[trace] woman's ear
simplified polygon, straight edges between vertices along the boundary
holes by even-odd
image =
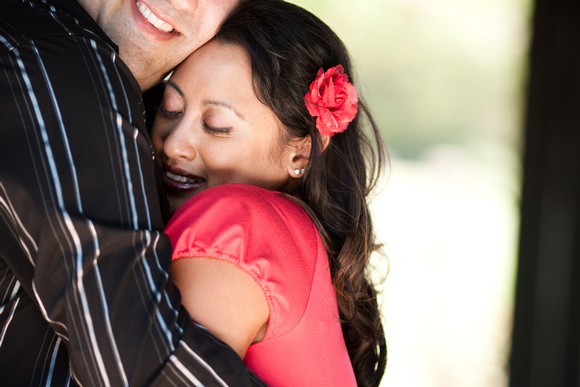
[[[329,144],[330,140],[330,136],[326,135],[321,135],[321,153],[326,149]]]
[[[311,136],[307,136],[301,139],[295,140],[291,140],[288,145],[289,149],[288,158],[288,173],[291,177],[295,178],[299,178],[303,176],[306,168],[309,162],[311,151]]]

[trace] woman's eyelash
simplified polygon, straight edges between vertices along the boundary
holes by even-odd
[[[158,105],[160,106],[157,106],[156,111],[157,113],[166,118],[176,118],[182,115],[182,112],[180,111],[171,111],[166,109],[162,106]]]
[[[159,105],[154,108],[158,114],[165,118],[172,119],[180,117],[184,113],[181,111],[173,111],[165,109],[163,106]],[[204,121],[203,124],[203,130],[211,134],[230,135],[231,129],[227,127],[213,127],[209,125]]]
[[[230,134],[230,128],[221,128],[209,126],[206,122],[203,122],[203,127],[205,131],[210,133],[213,134],[220,134],[225,135]]]

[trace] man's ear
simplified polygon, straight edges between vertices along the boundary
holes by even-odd
[[[303,176],[310,159],[311,149],[312,143],[310,135],[298,140],[291,140],[288,145],[289,149],[288,156],[288,164],[287,168],[289,176],[295,178],[299,178]]]

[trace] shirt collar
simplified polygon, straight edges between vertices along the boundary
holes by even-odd
[[[111,40],[96,22],[76,0],[52,0],[52,2],[60,7],[65,11],[72,16],[76,18],[83,24],[89,27],[91,31],[104,40],[118,53],[118,46],[113,42]]]

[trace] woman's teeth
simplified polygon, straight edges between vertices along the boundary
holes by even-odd
[[[136,3],[140,12],[153,26],[162,31],[168,33],[173,31],[173,27],[169,24],[160,19],[155,15],[151,11],[148,7],[139,1],[136,1]]]
[[[198,180],[200,179],[196,179],[186,178],[188,177],[172,174],[171,172],[167,171],[165,172],[166,176],[172,180],[179,183],[187,183],[192,184],[200,181]]]

